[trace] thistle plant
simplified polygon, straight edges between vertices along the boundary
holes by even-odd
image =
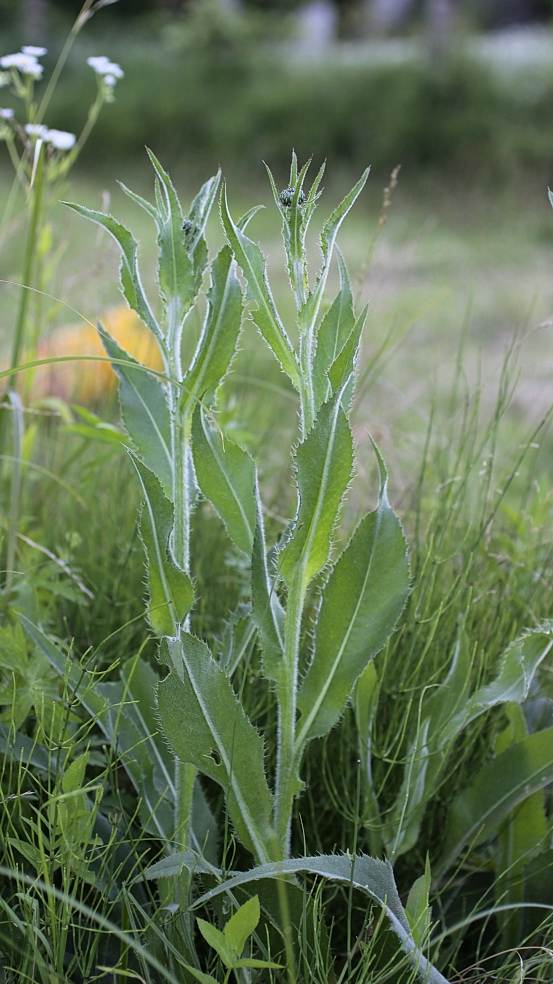
[[[409,593],[409,567],[403,530],[388,500],[386,467],[378,448],[374,448],[380,479],[377,506],[362,516],[345,547],[339,548],[339,532],[345,498],[353,478],[354,454],[351,420],[356,370],[365,311],[356,317],[346,264],[335,246],[338,229],[364,187],[368,170],[323,225],[321,239],[322,264],[311,287],[306,252],[306,233],[320,194],[322,167],[308,191],[303,190],[309,163],[300,170],[293,154],[288,187],[281,193],[269,171],[275,202],[281,214],[287,270],[295,302],[297,342],[293,345],[270,290],[262,251],[245,233],[256,208],[234,222],[218,174],[204,185],[185,215],[169,176],[150,151],[156,178],[155,205],[122,187],[151,217],[157,227],[159,311],[147,296],[140,277],[135,237],[111,216],[73,205],[74,210],[103,226],[116,240],[121,250],[121,286],[126,300],[156,337],[164,365],[163,374],[153,373],[128,356],[99,324],[104,345],[119,376],[122,413],[132,446],[128,449],[144,493],[141,527],[148,573],[150,625],[159,638],[159,661],[166,674],[157,685],[155,699],[160,727],[175,756],[178,795],[173,843],[182,849],[148,870],[151,878],[176,876],[175,895],[183,905],[182,889],[194,871],[215,877],[218,884],[205,898],[239,885],[245,890],[259,879],[276,878],[275,904],[285,925],[298,873],[310,871],[358,888],[383,907],[413,964],[434,983],[444,980],[420,953],[397,893],[390,864],[361,855],[290,859],[293,812],[302,791],[301,767],[308,742],[325,735],[338,723],[358,678],[394,630]],[[297,492],[296,513],[280,542],[267,546],[256,461],[217,425],[217,394],[231,366],[239,339],[245,296],[254,323],[299,396],[299,436],[291,455]],[[216,659],[208,643],[191,633],[190,617],[195,595],[190,539],[194,505],[200,494],[212,503],[239,554],[249,559],[251,590],[244,635],[261,649],[261,674],[275,695],[278,717],[275,777],[267,775],[264,741],[232,684],[236,648],[229,632]],[[222,787],[232,832],[254,859],[254,868],[225,880],[215,831],[199,822],[197,773]],[[209,283],[204,321],[193,357],[185,368],[182,362],[182,341],[206,277]],[[219,192],[222,223],[228,242],[210,263],[204,236],[208,214]],[[330,306],[324,305],[325,287],[335,251],[340,271],[340,290]],[[291,969],[294,958],[288,941],[286,958]]]

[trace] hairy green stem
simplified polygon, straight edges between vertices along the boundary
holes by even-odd
[[[278,745],[275,790],[274,823],[282,857],[287,858],[290,853],[290,836],[293,802],[298,790],[295,750],[300,637],[304,603],[303,568],[299,567],[295,574],[289,589],[285,626],[284,658],[284,682],[278,689]]]
[[[300,387],[299,391],[300,403],[300,436],[303,441],[313,426],[315,415],[315,401],[313,383],[311,340],[308,336],[304,335],[300,337],[300,345],[299,352],[301,372],[300,373]]]

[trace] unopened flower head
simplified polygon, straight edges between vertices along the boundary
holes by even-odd
[[[18,71],[35,79],[41,79],[44,69],[37,60],[36,55],[22,51],[17,53],[4,56],[0,59],[0,66],[3,68],[17,69]]]

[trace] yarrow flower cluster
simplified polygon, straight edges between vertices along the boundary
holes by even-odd
[[[108,99],[112,92],[118,80],[124,77],[124,72],[118,64],[113,62],[106,56],[92,56],[87,59],[87,63],[94,71],[105,88],[107,93]]]
[[[17,152],[14,138],[18,137],[29,150],[29,141],[40,141],[47,146],[48,158],[53,164],[55,173],[62,173],[72,162],[77,152],[86,140],[95,123],[102,104],[113,101],[113,91],[118,80],[125,76],[120,66],[105,56],[88,57],[88,63],[98,78],[97,96],[89,111],[88,118],[78,141],[75,134],[57,129],[51,129],[42,123],[33,121],[37,115],[33,97],[35,81],[40,80],[44,70],[38,59],[47,54],[47,48],[27,45],[18,52],[0,57],[0,87],[11,86],[12,93],[24,102],[27,116],[32,122],[22,125],[17,121],[13,108],[0,108],[0,142],[5,141],[9,144],[9,151],[13,159]],[[67,152],[76,147],[75,154],[62,160],[51,152]]]
[[[29,136],[42,139],[44,143],[50,144],[55,150],[69,150],[76,144],[76,135],[72,133],[55,129],[48,129],[44,124],[26,124],[25,131]]]
[[[32,46],[23,46],[20,52],[12,54],[6,55],[0,58],[0,66],[5,69],[14,69],[18,71],[22,74],[30,77],[36,80],[41,79],[45,68],[38,62],[38,58],[46,54],[47,49],[42,47]]]

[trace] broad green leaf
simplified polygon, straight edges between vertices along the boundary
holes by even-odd
[[[185,868],[193,874],[212,876],[218,882],[223,882],[223,874],[221,870],[207,861],[201,852],[186,849],[172,854],[151,865],[134,877],[133,884],[143,879],[150,880],[179,877]]]
[[[256,523],[252,555],[251,575],[252,581],[252,617],[259,634],[263,655],[264,672],[268,679],[282,682],[281,664],[284,642],[284,627],[285,615],[275,589],[276,576],[271,579],[268,569],[263,516],[257,480],[255,487],[256,507]]]
[[[492,836],[511,812],[531,795],[553,781],[553,728],[549,728],[529,736],[507,748],[503,753],[484,765],[469,787],[463,790],[454,801],[450,808],[443,854],[439,867],[439,874],[444,873],[459,856],[465,845],[475,846]]]
[[[173,463],[171,449],[171,427],[164,389],[157,378],[142,367],[140,363],[123,350],[116,341],[100,324],[99,334],[108,356],[115,360],[123,360],[114,363],[113,367],[119,378],[119,396],[124,423],[138,455],[147,466],[157,477],[167,495],[171,498],[173,489]]]
[[[111,234],[118,244],[122,253],[120,272],[122,291],[129,305],[159,340],[163,343],[163,333],[155,318],[143,289],[140,277],[137,254],[138,244],[128,229],[111,216],[76,204],[64,202],[70,208],[104,228]]]
[[[156,194],[158,205],[158,244],[159,248],[158,279],[160,293],[165,306],[170,333],[177,331],[193,302],[199,287],[192,259],[186,244],[183,229],[183,213],[176,191],[169,176],[152,152],[147,151],[156,172],[158,183]]]
[[[330,575],[324,588],[316,625],[312,660],[298,695],[298,707],[301,712],[297,742],[298,753],[306,741],[325,734],[336,724],[356,681],[372,658],[380,651],[396,625],[405,605],[409,592],[409,568],[406,544],[401,525],[387,498],[387,475],[383,461],[377,451],[381,475],[380,495],[377,508],[362,519]]]
[[[429,902],[429,896],[431,881],[431,872],[428,854],[425,863],[425,872],[415,881],[410,890],[406,904],[406,913],[414,940],[421,949],[426,945],[431,926],[431,916],[432,912]]]
[[[423,955],[414,940],[405,911],[400,901],[391,866],[387,861],[381,861],[365,855],[356,856],[340,855],[323,855],[316,857],[305,857],[264,864],[252,870],[235,874],[194,901],[194,908],[199,908],[223,893],[232,893],[234,889],[253,881],[269,878],[280,878],[284,876],[305,873],[316,875],[361,891],[375,903],[383,908],[393,931],[399,937],[401,948],[410,957],[413,966],[426,984],[448,984],[446,979]]]
[[[190,367],[184,378],[182,403],[187,404],[196,399],[201,399],[209,405],[213,402],[217,391],[229,369],[236,350],[242,322],[242,290],[236,274],[236,266],[228,245],[220,251],[213,263],[211,270],[211,287],[207,295],[208,307],[200,339]]]
[[[131,453],[131,457],[143,490],[144,500],[140,521],[140,533],[146,553],[148,584],[150,596],[148,616],[151,626],[157,635],[176,635],[194,603],[194,593],[192,583],[188,574],[179,568],[170,554],[169,543],[174,524],[174,509],[153,472]]]
[[[311,430],[303,442],[298,446],[295,457],[299,503],[292,534],[282,550],[279,559],[279,572],[289,585],[301,569],[302,579],[301,591],[305,591],[311,579],[321,571],[328,562],[335,528],[344,496],[350,481],[353,463],[353,439],[348,421],[341,407],[341,393],[321,408]]]
[[[254,932],[260,920],[260,910],[259,897],[253,896],[237,909],[226,924],[224,928],[224,934],[236,954],[239,956],[242,952],[248,939]]]
[[[258,306],[252,313],[253,320],[283,369],[290,378],[295,388],[299,390],[299,372],[294,352],[289,338],[278,314],[270,288],[267,276],[265,259],[259,247],[246,236],[233,221],[229,213],[225,188],[221,200],[221,216],[225,232],[231,248],[238,263],[242,269],[247,282],[247,297]]]
[[[175,753],[181,761],[190,763],[221,786],[225,792],[229,816],[242,843],[259,859],[266,860],[272,851],[274,838],[271,822],[272,798],[265,775],[263,757],[263,742],[246,715],[232,688],[229,680],[204,643],[184,632],[180,639],[164,639],[161,644],[160,661],[170,667],[167,677],[160,683],[157,694],[159,719],[164,733]]]
[[[61,783],[61,788],[64,793],[72,793],[83,788],[85,777],[85,773],[88,762],[89,756],[87,752],[80,755],[70,763],[64,771]]]
[[[351,334],[355,324],[355,319],[353,311],[353,301],[347,268],[341,252],[337,249],[341,288],[333,303],[326,313],[318,329],[316,350],[313,361],[313,376],[315,395],[316,409],[330,398],[331,392],[328,377],[328,371],[336,359]]]
[[[197,923],[201,933],[205,940],[218,954],[224,965],[230,970],[239,966],[270,966],[261,961],[239,960],[240,956],[248,939],[257,927],[260,917],[260,908],[258,896],[253,896],[240,906],[227,922],[222,931],[218,929],[206,921],[198,918]]]
[[[196,922],[201,934],[210,947],[217,953],[224,966],[231,970],[234,967],[237,956],[235,951],[223,932],[205,920],[197,918]]]
[[[196,477],[202,493],[212,504],[223,521],[231,538],[240,549],[249,555],[252,547],[256,513],[254,487],[256,478],[255,463],[249,454],[211,425],[202,409],[198,406],[193,417],[192,434],[192,447]]]
[[[9,726],[0,723],[0,753],[11,761],[16,761],[26,766],[30,766],[42,772],[49,772],[51,764],[51,754],[49,748],[42,744],[38,743],[36,736],[32,739],[18,731],[14,730],[14,726]]]
[[[343,221],[361,192],[367,180],[370,171],[368,167],[354,187],[331,214],[324,224],[321,234],[321,249],[323,258],[316,284],[300,312],[299,323],[301,333],[313,334],[326,284],[338,231]]]

